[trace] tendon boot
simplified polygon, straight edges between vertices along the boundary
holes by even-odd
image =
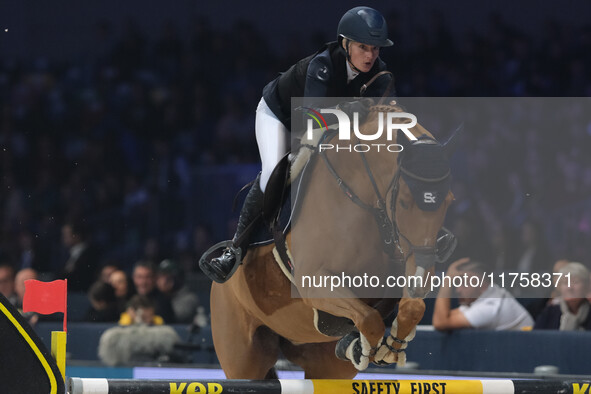
[[[264,198],[264,194],[260,187],[260,174],[255,180],[250,190],[247,195],[238,220],[237,229],[232,241],[228,244],[220,257],[213,258],[208,263],[205,259],[200,261],[200,267],[207,276],[214,281],[219,283],[223,283],[231,277],[240,264],[250,241],[250,235],[258,222],[262,216],[262,211]]]

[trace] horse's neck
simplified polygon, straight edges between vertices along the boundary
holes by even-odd
[[[396,173],[398,168],[398,159],[399,153],[388,150],[389,145],[391,150],[396,150],[395,142],[385,140],[383,141],[377,142],[382,149],[373,149],[366,153],[367,163],[383,196],[384,196],[388,187]]]
[[[372,203],[376,201],[377,195],[371,178],[373,178],[381,196],[385,197],[387,189],[397,170],[397,160],[398,154],[393,147],[389,148],[395,152],[388,151],[388,145],[394,145],[396,142],[388,142],[385,137],[374,141],[355,141],[352,145],[359,144],[369,146],[369,150],[363,153],[356,151],[341,151],[337,152],[333,151],[328,154],[329,159],[333,165],[339,177],[343,179],[364,202],[368,203]]]
[[[360,127],[362,135],[374,135],[378,129],[379,116],[383,116],[382,121],[383,129],[380,137],[372,141],[358,140],[355,136],[351,142],[352,146],[356,144],[362,145],[359,149],[367,152],[361,153],[352,149],[350,150],[331,151],[328,155],[338,174],[344,181],[354,187],[354,191],[361,196],[374,199],[376,195],[369,173],[373,177],[381,195],[384,196],[398,169],[398,158],[401,147],[396,140],[396,130],[389,136],[386,129],[385,113],[371,112],[366,123]],[[428,131],[419,124],[409,129],[416,138],[423,135],[432,136]],[[363,157],[365,157],[366,163],[364,163]]]

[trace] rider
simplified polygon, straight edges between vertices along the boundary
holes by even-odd
[[[361,97],[361,87],[378,73],[386,69],[386,65],[379,57],[380,48],[394,45],[387,37],[387,24],[381,13],[369,7],[355,7],[346,12],[342,17],[337,27],[337,41],[325,44],[318,52],[299,61],[263,88],[263,96],[257,107],[255,125],[257,142],[262,163],[262,171],[254,182],[245,200],[231,246],[225,249],[222,255],[209,262],[202,260],[200,267],[214,281],[222,283],[228,279],[240,263],[240,259],[249,243],[248,236],[261,214],[264,191],[274,168],[289,149],[289,138],[291,118],[291,97]],[[390,81],[384,78],[371,85],[372,91],[365,92],[366,97],[381,96],[387,88]],[[359,106],[368,105],[358,100],[356,110],[368,110]]]

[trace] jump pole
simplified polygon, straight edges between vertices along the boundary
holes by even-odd
[[[73,394],[200,394],[243,393],[286,394],[324,394],[341,393],[364,394],[522,394],[528,393],[549,394],[584,394],[591,393],[591,380],[505,380],[501,379],[469,380],[307,380],[285,379],[263,380],[152,380],[71,378],[68,383],[68,393]]]

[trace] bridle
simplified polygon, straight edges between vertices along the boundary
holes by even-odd
[[[401,232],[396,221],[396,207],[400,186],[400,178],[403,171],[406,175],[422,181],[437,182],[446,178],[450,173],[439,179],[424,179],[404,168],[400,159],[398,167],[386,190],[386,197],[391,191],[391,197],[389,201],[392,218],[388,215],[388,206],[379,189],[374,175],[363,151],[359,151],[367,175],[372,185],[377,201],[375,206],[364,202],[340,176],[329,159],[325,151],[319,150],[320,155],[329,171],[343,192],[353,203],[367,211],[373,216],[378,227],[383,249],[391,262],[406,264],[411,255],[415,254],[416,275],[422,275],[435,264],[437,250],[436,246],[418,246],[413,244],[408,237]],[[328,142],[335,136],[337,132],[328,132],[321,138],[321,143]],[[438,143],[430,137],[419,140],[423,143]],[[406,254],[401,244],[402,239],[409,246]],[[403,151],[398,155],[404,155]],[[410,287],[409,293],[413,291]]]
[[[342,178],[334,167],[324,150],[319,152],[327,168],[345,195],[354,203],[358,206],[371,213],[376,221],[383,244],[384,251],[391,260],[400,260],[405,263],[413,251],[425,248],[416,246],[401,232],[395,220],[392,220],[388,214],[386,201],[379,189],[374,175],[368,162],[365,153],[361,151],[359,153],[367,175],[377,198],[376,206],[364,202]],[[403,168],[399,165],[386,191],[386,195],[392,191],[390,203],[392,214],[392,218],[395,218],[396,202],[399,190],[399,185],[402,169]],[[401,238],[409,244],[411,252],[405,256],[404,251],[400,243]],[[337,133],[332,132],[328,132],[322,138],[321,143],[330,141]]]
[[[377,198],[377,207],[363,201],[342,178],[337,172],[327,156],[325,151],[320,150],[319,153],[323,160],[327,168],[345,195],[355,204],[372,214],[377,224],[382,241],[384,251],[391,260],[395,260],[397,256],[397,252],[403,255],[403,250],[400,246],[399,239],[399,231],[394,231],[397,227],[387,214],[387,206],[385,200],[378,187],[372,171],[363,152],[359,152],[361,156],[367,174],[371,182]],[[335,132],[327,132],[322,138],[321,143],[330,141],[336,134]],[[388,191],[396,181],[397,183],[401,173],[397,171],[389,186]]]

